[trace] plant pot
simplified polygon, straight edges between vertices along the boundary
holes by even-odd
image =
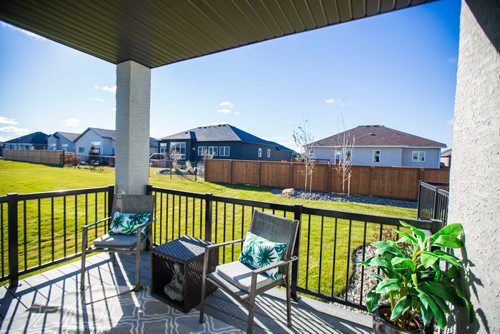
[[[375,310],[373,314],[373,329],[375,334],[424,334],[425,330],[422,323],[419,318],[416,321],[419,327],[418,329],[404,330],[394,327],[390,322],[386,320],[382,314],[386,313],[390,313],[390,305],[386,304],[381,304]]]

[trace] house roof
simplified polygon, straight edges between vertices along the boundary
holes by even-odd
[[[292,150],[282,145],[275,142],[265,140],[249,133],[229,124],[221,124],[217,125],[203,126],[184,131],[168,136],[161,138],[160,141],[173,140],[191,140],[199,142],[241,142],[276,146],[279,150],[288,151],[292,151]]]
[[[16,138],[7,141],[4,143],[18,143],[31,144],[35,144],[46,145],[47,141],[48,135],[42,132],[36,132]]]
[[[246,45],[292,34],[311,30],[418,5],[432,0],[383,1],[335,0],[309,1],[287,1],[277,0],[255,1],[219,1],[215,0],[195,1],[64,1],[42,0],[33,1],[17,0],[1,0],[0,5],[0,20],[4,21],[52,40],[115,64],[128,60],[132,60],[148,67],[153,68]]]
[[[362,125],[357,127],[322,139],[310,144],[313,146],[338,146],[340,141],[345,135],[354,139],[354,147],[359,146],[391,146],[414,147],[446,147],[446,144],[445,144],[407,133],[380,125]]]
[[[52,135],[56,137],[60,135],[61,136],[72,142],[73,142],[78,138],[80,134],[79,133],[61,132],[57,131],[59,132],[56,132]]]
[[[114,140],[116,131],[115,130],[89,127],[83,132],[75,138],[74,142],[75,142],[86,133],[91,130],[98,134],[100,137],[104,138],[108,138]],[[150,146],[153,147],[158,147],[158,144],[157,139],[150,137]]]
[[[447,149],[442,151],[440,156],[443,157],[451,157],[452,153],[452,149],[450,148],[451,149]]]

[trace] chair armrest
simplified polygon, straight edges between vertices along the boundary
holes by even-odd
[[[291,257],[288,261],[284,261],[282,260],[264,267],[253,270],[252,269],[252,274],[254,274],[256,275],[266,271],[274,268],[283,266],[291,263],[294,261],[298,260],[298,257],[294,256],[296,257]]]
[[[206,248],[206,250],[212,250],[218,248],[222,246],[225,246],[237,243],[243,242],[245,240],[244,238],[242,239],[234,240],[221,243],[217,244],[208,245]]]
[[[89,224],[84,225],[82,228],[84,228],[84,229],[98,224],[108,220],[112,218],[111,217],[107,217],[105,218],[100,220]]]
[[[142,230],[143,229],[149,225],[156,221],[156,219],[154,218],[150,220],[143,224],[138,225],[137,228],[138,230]]]

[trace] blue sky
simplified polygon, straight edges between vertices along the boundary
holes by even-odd
[[[212,124],[228,123],[259,136],[293,148],[292,133],[305,117],[309,120],[313,136],[317,140],[336,133],[339,128],[339,118],[342,114],[347,128],[369,124],[380,124],[451,145],[458,49],[460,0],[443,0],[425,5],[286,37],[170,65],[152,70],[151,115],[151,136],[161,137],[194,127]],[[115,114],[116,66],[80,52],[20,30],[0,21],[0,142],[36,130],[49,134],[56,131],[81,132],[88,127],[115,128]]]

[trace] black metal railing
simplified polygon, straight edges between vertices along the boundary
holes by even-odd
[[[448,218],[448,211],[449,193],[441,187],[447,187],[449,183],[427,183],[419,180],[418,208],[417,219],[428,220],[439,220],[446,223]]]
[[[158,188],[149,186],[147,191],[156,196],[156,221],[153,226],[153,243],[160,244],[185,235],[192,236],[216,243],[242,238],[250,226],[253,210],[260,210],[301,221],[300,230],[294,253],[299,256],[298,264],[292,267],[292,293],[295,298],[298,292],[309,294],[326,301],[337,302],[365,310],[365,299],[369,286],[369,275],[362,266],[353,264],[354,260],[363,261],[369,256],[370,242],[389,238],[394,239],[399,238],[393,229],[401,229],[400,218],[378,216],[321,209],[296,205],[290,205],[225,197]],[[219,262],[224,263],[237,260],[242,245],[231,245],[221,248]],[[441,222],[403,219],[407,222],[432,233],[441,227]]]
[[[83,225],[108,216],[110,212],[114,190],[113,186],[107,187],[38,193],[26,194],[9,194],[5,196],[0,196],[0,248],[1,257],[0,262],[1,272],[0,283],[9,279],[11,287],[17,285],[19,276],[77,257],[81,254],[81,242],[79,238]],[[103,232],[96,229],[92,233],[94,238]]]
[[[365,260],[371,254],[370,243],[377,240],[398,238],[393,229],[402,229],[399,218],[344,212],[303,206],[265,202],[165,189],[148,186],[147,192],[156,196],[155,221],[152,226],[153,243],[158,245],[186,235],[218,243],[244,237],[250,226],[253,210],[260,210],[301,221],[294,254],[299,256],[299,261],[292,268],[292,291],[295,299],[299,291],[327,301],[333,301],[359,308],[365,309],[365,299],[369,283],[369,273],[361,266],[353,263]],[[111,210],[114,188],[110,187],[31,194],[12,194],[0,196],[1,274],[0,281],[9,280],[11,285],[16,286],[19,276],[77,257],[81,254],[81,229],[84,224],[109,216]],[[242,245],[231,245],[221,248],[219,262],[224,263],[237,260]],[[441,223],[428,220],[417,220],[403,219],[409,223],[432,233],[441,227]],[[90,238],[97,237],[107,232],[104,225],[100,230],[95,229]]]

